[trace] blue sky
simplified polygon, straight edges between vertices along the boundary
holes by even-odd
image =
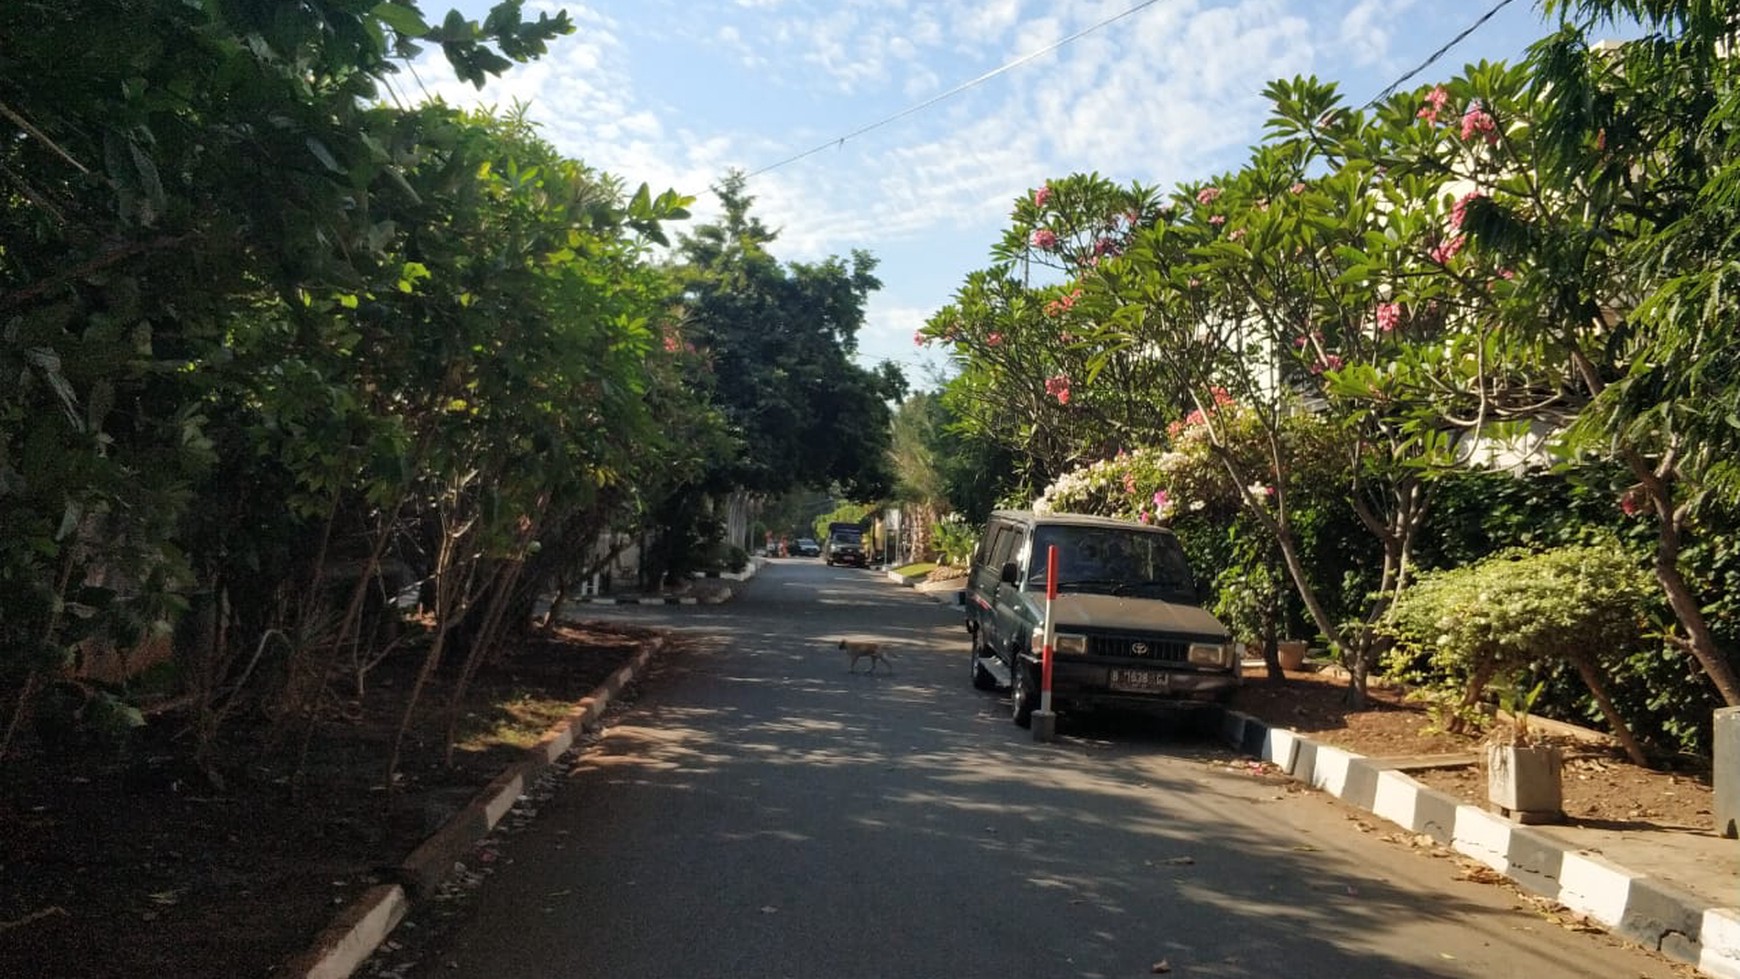
[[[756,215],[782,233],[770,249],[781,261],[812,261],[862,248],[877,256],[883,288],[870,299],[859,360],[900,362],[915,385],[926,386],[943,361],[913,344],[912,333],[950,298],[969,271],[989,265],[989,248],[1005,228],[1014,199],[1053,176],[1092,171],[1117,181],[1169,186],[1237,166],[1258,139],[1266,108],[1258,93],[1273,78],[1307,74],[1338,82],[1351,103],[1364,103],[1477,20],[1498,0],[1462,4],[1405,0],[1161,0],[944,101],[751,179]],[[625,179],[697,195],[696,221],[718,214],[710,188],[732,166],[754,172],[889,117],[1137,6],[1140,0],[626,0],[584,3],[529,0],[526,13],[565,8],[578,28],[537,64],[516,67],[480,92],[456,82],[436,55],[416,65],[422,90],[461,104],[529,103],[547,138],[566,154]],[[1533,0],[1514,0],[1409,85],[1448,77],[1473,60],[1515,60],[1547,29]],[[423,0],[431,21],[451,6],[481,20],[491,0]]]

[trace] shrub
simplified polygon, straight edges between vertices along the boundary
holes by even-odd
[[[1385,661],[1387,673],[1443,696],[1461,690],[1451,726],[1459,728],[1493,681],[1517,685],[1525,675],[1543,676],[1566,662],[1589,667],[1583,678],[1594,687],[1593,665],[1602,654],[1631,652],[1641,646],[1647,631],[1645,613],[1652,591],[1651,579],[1615,539],[1598,544],[1570,545],[1536,553],[1513,549],[1467,566],[1423,575],[1405,590],[1387,612],[1380,630],[1395,642]]]
[[[964,567],[968,565],[978,542],[977,532],[958,514],[950,514],[937,521],[934,530],[933,544],[937,552],[940,563],[952,567]]]

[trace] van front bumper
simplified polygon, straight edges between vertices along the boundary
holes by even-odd
[[[1234,672],[1159,668],[1151,664],[1099,663],[1058,660],[1053,665],[1053,699],[1058,705],[1078,709],[1106,708],[1171,709],[1200,707],[1226,703],[1241,684],[1241,677]],[[1038,664],[1030,660],[1037,678]]]

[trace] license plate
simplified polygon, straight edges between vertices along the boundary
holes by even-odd
[[[1131,669],[1110,669],[1107,683],[1111,690],[1123,692],[1162,693],[1169,691],[1169,673]]]

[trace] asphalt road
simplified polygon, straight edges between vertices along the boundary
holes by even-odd
[[[596,615],[695,630],[707,640],[653,672],[640,698],[576,766],[529,826],[502,843],[490,877],[411,974],[426,977],[755,977],[1136,977],[1156,974],[1231,977],[1670,977],[1666,960],[1551,922],[1506,886],[1462,880],[1458,862],[1410,848],[1389,826],[1250,769],[1219,745],[1147,723],[1065,724],[1058,742],[1041,745],[1007,719],[1007,698],[970,688],[960,613],[872,573],[795,559],[772,562],[727,605],[598,607]],[[895,673],[852,674],[835,644],[840,637],[878,639],[896,652]]]

